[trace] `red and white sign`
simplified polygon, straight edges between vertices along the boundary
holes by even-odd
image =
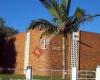
[[[39,57],[43,54],[43,50],[39,48],[35,48],[37,49],[34,49],[32,53],[36,56]]]

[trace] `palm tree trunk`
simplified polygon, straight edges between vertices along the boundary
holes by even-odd
[[[66,78],[67,74],[66,69],[66,43],[67,35],[67,31],[65,34],[63,31],[62,41],[62,45],[63,57],[62,61],[63,60],[62,62],[63,68],[62,76],[62,80],[68,80]],[[67,12],[66,13],[68,17],[69,14],[70,7],[71,3],[71,0],[68,0]]]
[[[63,69],[62,76],[62,80],[66,80],[66,73],[67,75],[66,70],[66,38],[67,38],[63,32],[62,41],[62,49],[63,53],[62,62]]]

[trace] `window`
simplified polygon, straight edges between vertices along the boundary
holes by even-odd
[[[40,45],[42,49],[47,49],[48,48],[49,40],[49,39],[44,38],[40,40]]]

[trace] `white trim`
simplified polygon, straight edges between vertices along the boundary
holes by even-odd
[[[30,42],[30,32],[27,32],[26,35],[25,47],[24,56],[24,69],[28,68],[26,67],[29,66],[29,54]],[[25,71],[24,72],[25,74]]]
[[[72,77],[71,75],[72,80],[76,80],[77,77],[76,74],[77,76],[76,72],[77,74],[76,67],[72,67]]]
[[[96,71],[96,80],[100,80],[100,66],[97,66]]]
[[[79,39],[80,36],[78,35],[80,34],[79,31],[77,32],[73,32],[71,38],[70,42],[71,40],[70,45],[70,64],[71,68],[74,67],[76,67],[78,70],[79,64],[79,41],[78,43]]]

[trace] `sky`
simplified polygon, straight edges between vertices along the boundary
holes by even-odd
[[[0,17],[2,17],[5,21],[5,25],[7,25],[19,30],[19,32],[24,32],[31,22],[32,20],[36,20],[40,18],[41,18],[51,21],[52,18],[48,11],[43,6],[39,1],[40,0],[0,0]],[[96,14],[100,14],[100,0],[72,0],[70,10],[70,15],[73,15],[74,12],[77,7],[79,7],[85,10],[86,13],[89,14],[93,15]],[[82,24],[80,27],[81,30],[85,30],[86,31],[100,33],[100,17],[95,18],[91,23]]]

